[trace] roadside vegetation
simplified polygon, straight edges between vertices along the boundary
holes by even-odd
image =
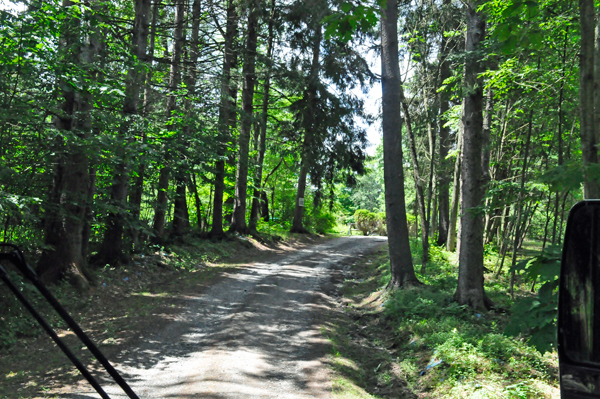
[[[514,291],[514,301],[506,288],[510,285],[510,274],[494,275],[493,266],[497,260],[497,252],[490,250],[486,255],[485,289],[497,306],[495,311],[479,312],[457,304],[453,297],[456,290],[457,268],[454,254],[432,244],[430,261],[426,273],[417,275],[424,284],[416,288],[391,292],[384,290],[390,280],[387,248],[358,261],[346,275],[340,290],[339,313],[325,329],[332,343],[331,364],[336,376],[334,380],[334,391],[337,398],[412,398],[559,398],[557,353],[553,350],[543,353],[538,350],[527,333],[509,335],[506,327],[510,325],[515,302],[532,296],[530,283],[518,276]],[[421,244],[414,238],[412,244],[413,255],[418,260]]]

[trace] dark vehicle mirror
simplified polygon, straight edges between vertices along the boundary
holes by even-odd
[[[560,371],[561,399],[600,398],[600,264],[599,260],[600,250],[600,201],[581,201],[571,209],[567,224],[563,249],[559,289],[558,326],[558,348]]]

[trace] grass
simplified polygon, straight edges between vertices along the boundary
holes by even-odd
[[[422,287],[388,293],[383,289],[389,280],[389,259],[385,251],[372,256],[369,261],[356,263],[351,271],[353,279],[346,279],[341,290],[345,316],[349,320],[355,320],[359,330],[367,337],[356,336],[352,328],[348,329],[341,322],[329,328],[329,334],[334,350],[332,364],[338,380],[338,397],[400,397],[391,387],[405,385],[420,398],[558,398],[557,357],[555,352],[542,355],[523,338],[516,339],[502,333],[509,319],[509,314],[492,312],[478,313],[453,301],[457,278],[454,255],[436,246],[432,246],[430,263],[425,274],[417,277],[426,284]],[[502,308],[509,309],[513,302],[508,294],[508,275],[495,280],[490,272],[485,279],[486,291],[492,300]],[[495,253],[488,251],[485,263],[491,271],[495,262]],[[419,242],[412,242],[413,259],[420,259]],[[527,285],[516,285],[516,296],[527,294]],[[365,353],[356,352],[356,345],[370,347]],[[357,392],[358,387],[364,391],[356,396],[346,396],[346,392]],[[421,265],[415,265],[417,271]]]

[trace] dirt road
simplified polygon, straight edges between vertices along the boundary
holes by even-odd
[[[353,236],[333,239],[321,244],[273,258],[269,262],[251,264],[235,273],[229,273],[201,295],[187,298],[184,310],[170,324],[156,332],[116,363],[140,398],[325,398],[331,397],[331,386],[328,370],[324,363],[328,345],[319,328],[323,323],[324,308],[332,305],[320,291],[331,289],[331,272],[351,263],[359,254],[370,251],[386,242],[386,238]],[[105,380],[105,389],[112,398],[126,398],[124,394],[116,384],[111,385]],[[89,391],[59,396],[79,399],[100,397],[90,387]]]

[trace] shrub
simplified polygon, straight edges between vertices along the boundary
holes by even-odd
[[[386,215],[385,213],[381,212],[376,214],[376,218],[377,222],[376,230],[377,234],[383,236],[387,236]]]
[[[360,209],[355,212],[354,217],[356,228],[360,230],[365,236],[372,233],[375,233],[379,235],[387,235],[385,213],[374,213],[364,209]]]
[[[314,214],[311,222],[313,228],[316,232],[320,234],[324,234],[333,229],[336,225],[336,217],[332,213],[324,212],[320,212],[315,215]]]
[[[505,334],[516,336],[523,334],[530,337],[529,343],[537,348],[542,353],[549,351],[556,345],[556,329],[558,305],[558,286],[562,253],[560,246],[549,246],[538,255],[518,262],[511,270],[524,275],[526,281],[541,285],[536,296],[525,297],[516,301],[512,309],[513,314],[510,323],[506,326]]]
[[[375,214],[367,210],[359,209],[355,212],[354,217],[357,229],[359,229],[365,236],[372,232],[376,229],[377,220]]]

